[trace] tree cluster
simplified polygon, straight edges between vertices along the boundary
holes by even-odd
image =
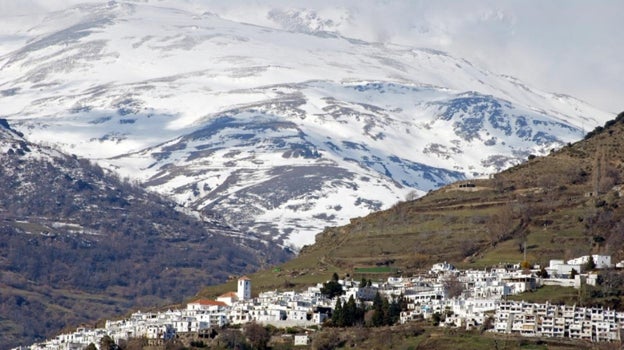
[[[368,307],[362,303],[357,304],[352,295],[345,303],[338,297],[331,317],[331,321],[327,324],[335,327],[347,327],[360,326],[377,327],[393,325],[399,320],[401,311],[406,310],[407,306],[406,300],[402,297],[400,297],[390,300],[376,293],[372,307]]]
[[[539,271],[535,274],[539,277],[544,278],[549,278],[549,274],[545,267],[541,267],[540,271]]]
[[[406,309],[406,302],[404,298],[400,297],[396,299],[389,300],[382,297],[378,292],[373,300],[372,313],[369,324],[369,325],[374,327],[394,325],[399,320],[401,311]]]
[[[446,294],[448,298],[453,298],[458,297],[465,291],[465,286],[454,273],[445,277],[443,283]]]
[[[340,298],[337,299],[336,304],[331,317],[332,325],[338,327],[351,327],[357,325],[362,325],[364,322],[364,317],[366,310],[365,306],[360,304],[359,306],[351,295],[347,302],[343,303]]]
[[[367,280],[367,279],[363,277],[360,283],[360,288],[369,287],[373,286],[372,285],[372,280],[370,279]]]
[[[344,292],[342,286],[339,282],[338,283],[339,279],[338,274],[334,273],[331,280],[323,284],[323,286],[320,290],[321,294],[330,299],[332,299],[337,296],[344,294]]]
[[[622,300],[624,296],[624,275],[622,272],[614,269],[601,270],[598,276],[597,285],[592,287],[588,285],[584,286],[584,293],[581,303],[590,305],[599,306],[616,310],[620,310],[624,309],[624,304]]]

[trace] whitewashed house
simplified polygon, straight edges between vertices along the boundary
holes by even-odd
[[[305,346],[309,345],[310,339],[308,335],[295,335],[294,338],[294,346]]]
[[[307,310],[297,309],[289,309],[287,312],[287,318],[288,320],[299,321],[307,321],[308,314]]]
[[[592,257],[594,261],[596,269],[604,269],[609,268],[613,266],[611,262],[611,255],[605,255],[593,254]],[[586,265],[589,261],[589,255],[585,255],[587,256],[583,256],[566,261],[568,265],[577,265],[582,266]],[[579,269],[577,272],[581,272]]]
[[[450,264],[445,261],[446,262],[433,264],[433,265],[429,272],[433,274],[443,273],[449,271],[454,271],[455,267],[451,264]]]
[[[327,313],[319,312],[315,312],[312,316],[312,322],[317,325],[320,325],[324,323],[327,318],[328,320],[328,315]]]
[[[216,300],[220,302],[222,302],[229,306],[231,306],[236,302],[239,300],[238,297],[238,293],[234,292],[228,292],[219,296]]]
[[[190,311],[208,312],[212,312],[216,313],[225,311],[228,305],[224,302],[220,301],[205,299],[200,299],[193,302],[187,304],[187,310]]]

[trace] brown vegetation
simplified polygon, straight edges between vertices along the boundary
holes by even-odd
[[[50,337],[67,327],[73,328],[84,322],[93,322],[103,317],[118,316],[130,309],[151,307],[179,302],[185,297],[195,294],[201,286],[225,282],[229,275],[247,273],[259,268],[260,261],[273,262],[283,261],[287,255],[277,248],[266,247],[257,242],[246,242],[244,247],[222,233],[227,228],[209,225],[177,211],[174,204],[120,179],[106,175],[101,168],[86,161],[21,141],[20,150],[0,155],[0,278],[0,329],[2,333],[0,350]],[[28,158],[28,153],[37,149],[55,156]]]

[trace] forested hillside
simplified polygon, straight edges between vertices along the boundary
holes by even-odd
[[[234,238],[240,234],[216,223],[204,223],[176,209],[175,204],[110,175],[88,161],[29,143],[3,121],[0,130],[0,329],[2,333],[2,349],[51,336],[63,328],[121,314],[133,309],[177,302],[193,294],[203,285],[221,283],[227,280],[228,276],[251,272],[265,264],[283,261],[289,253],[253,241]]]

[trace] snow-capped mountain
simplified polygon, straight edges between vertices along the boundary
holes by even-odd
[[[324,226],[343,224],[350,218],[390,206],[415,190],[418,195],[454,180],[482,176],[581,138],[585,130],[610,119],[609,115],[571,97],[543,92],[512,77],[498,75],[439,51],[353,40],[329,31],[338,26],[336,20],[318,13],[271,11],[267,20],[282,24],[280,29],[228,21],[213,13],[198,13],[171,4],[123,2],[81,5],[40,18],[12,19],[12,26],[3,29],[3,47],[9,49],[0,58],[0,90],[3,114],[32,141],[55,143],[65,150],[94,160],[157,191],[170,196],[188,208],[219,217],[234,227],[263,234],[277,243],[299,247],[310,242]]]

